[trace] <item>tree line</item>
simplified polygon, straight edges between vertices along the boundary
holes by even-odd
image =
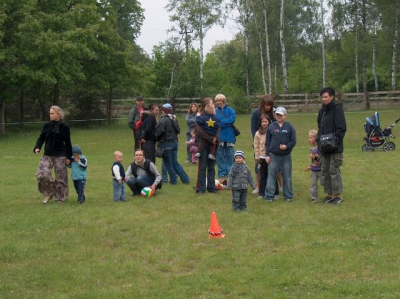
[[[112,110],[112,99],[137,96],[170,98],[181,97],[203,97],[222,93],[226,94],[237,111],[245,112],[249,109],[248,100],[252,94],[281,94],[317,92],[323,86],[329,85],[342,92],[355,92],[396,90],[398,79],[397,65],[399,61],[398,48],[400,1],[382,0],[170,0],[166,8],[174,27],[165,29],[175,32],[172,37],[155,46],[150,56],[136,43],[144,18],[144,11],[137,0],[27,0],[23,1],[9,0],[0,4],[0,134],[4,134],[4,124],[10,121],[23,122],[33,119],[47,119],[49,105],[69,103],[69,118],[86,119],[102,117],[103,110],[99,108],[99,100],[106,100],[108,113]],[[209,53],[203,53],[204,38],[213,26],[224,25],[227,19],[233,20],[239,30],[232,40],[215,44]],[[201,41],[199,49],[192,46],[195,40]]]

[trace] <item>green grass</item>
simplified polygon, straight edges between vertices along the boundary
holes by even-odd
[[[364,134],[363,124],[371,112],[350,112],[346,114],[348,128],[345,143],[344,164],[342,168],[345,190],[343,203],[336,206],[325,204],[311,204],[308,193],[310,180],[309,173],[304,171],[308,164],[308,130],[316,127],[316,114],[290,114],[287,119],[296,127],[298,142],[293,152],[294,203],[286,203],[282,199],[270,205],[249,194],[248,212],[238,213],[231,212],[231,194],[226,190],[217,195],[196,196],[193,188],[196,177],[196,166],[182,163],[193,183],[187,185],[165,186],[154,198],[128,197],[128,203],[113,203],[112,198],[111,168],[114,149],[124,152],[124,165],[128,166],[133,159],[131,132],[123,121],[110,127],[104,127],[87,130],[72,128],[72,143],[80,145],[89,162],[88,179],[86,192],[87,204],[77,205],[75,192],[71,184],[69,200],[60,206],[52,201],[45,205],[41,203],[42,197],[37,190],[35,174],[39,158],[31,152],[41,126],[32,128],[0,138],[1,173],[0,182],[0,298],[292,298],[399,298],[399,257],[400,231],[398,193],[398,164],[400,151],[363,153],[361,149]],[[238,116],[237,127],[242,131],[235,148],[244,150],[250,167],[254,169],[248,116]],[[211,211],[217,212],[218,221],[227,236],[223,239],[208,239]],[[398,117],[399,111],[380,111],[382,123],[385,127]],[[186,159],[181,141],[180,162]],[[325,197],[320,188],[319,198]],[[181,127],[186,127],[180,117]],[[400,132],[396,126],[394,133]]]

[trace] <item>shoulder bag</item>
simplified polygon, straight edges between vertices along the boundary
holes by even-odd
[[[319,139],[320,147],[321,151],[326,152],[332,152],[336,151],[339,147],[338,146],[338,141],[335,134],[334,119],[334,111],[333,109],[332,127],[334,132],[333,133],[325,134],[321,134]],[[325,116],[325,114],[323,114],[321,123],[323,120]]]

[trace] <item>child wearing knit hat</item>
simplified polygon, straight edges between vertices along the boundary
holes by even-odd
[[[255,191],[256,186],[249,168],[245,162],[245,156],[243,151],[237,150],[234,154],[234,159],[235,161],[230,170],[228,177],[227,185],[227,189],[232,190],[232,207],[233,211],[243,211],[247,210],[247,189],[249,184]]]
[[[72,169],[72,178],[74,185],[76,191],[78,196],[77,203],[81,204],[85,202],[85,196],[84,191],[86,183],[87,177],[87,170],[88,162],[86,158],[82,153],[81,147],[75,145],[72,149],[72,156],[71,163],[66,166]]]

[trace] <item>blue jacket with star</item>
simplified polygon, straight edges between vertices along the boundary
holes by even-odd
[[[215,114],[205,114],[196,117],[196,123],[202,127],[207,134],[213,137],[215,137],[217,134],[220,127],[219,120]]]

